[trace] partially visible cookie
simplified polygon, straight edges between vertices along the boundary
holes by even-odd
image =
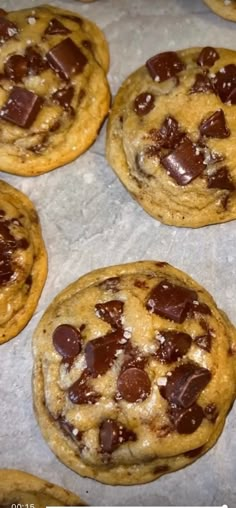
[[[236,1],[234,0],[204,0],[204,1],[210,8],[213,12],[222,17],[228,20],[232,21],[236,21]]]
[[[106,74],[109,66],[109,54],[107,44],[102,32],[95,24],[75,13],[49,5],[36,7],[7,13],[1,10],[0,16],[0,154],[2,171],[26,176],[44,173],[73,160],[86,150],[96,138],[102,123],[109,109],[110,95]]]
[[[26,506],[34,506],[34,508],[46,508],[46,506],[82,506],[86,504],[80,499],[80,497],[66,490],[47,481],[22,471],[6,469],[2,469],[0,472],[0,502],[1,508],[9,508],[13,505]]]
[[[7,183],[0,181],[0,344],[5,342],[15,336],[21,331],[31,318],[36,307],[42,290],[44,285],[47,273],[47,254],[45,248],[38,216],[33,204],[24,194]]]
[[[171,51],[158,54],[148,60],[145,65],[129,76],[119,90],[114,102],[108,125],[107,138],[107,159],[122,182],[144,209],[154,217],[164,223],[177,226],[198,227],[210,224],[225,222],[236,218],[236,51],[206,47],[189,49],[177,52]]]
[[[78,473],[108,484],[139,484],[152,481],[164,474],[177,470],[193,462],[214,445],[222,430],[226,416],[235,397],[236,378],[235,373],[235,351],[236,333],[234,327],[217,307],[210,295],[187,275],[164,262],[144,261],[96,270],[82,277],[59,294],[46,311],[35,332],[33,340],[34,367],[33,372],[33,395],[36,414],[42,433],[52,450],[61,461]]]

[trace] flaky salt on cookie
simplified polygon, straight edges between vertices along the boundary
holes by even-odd
[[[145,483],[190,464],[213,446],[222,431],[226,416],[235,397],[235,330],[224,314],[217,307],[210,295],[187,275],[165,263],[150,261],[110,267],[91,272],[72,284],[56,297],[44,315],[35,332],[33,340],[34,367],[33,372],[33,397],[37,419],[43,435],[52,450],[62,462],[81,475],[90,477],[104,483],[127,485]]]

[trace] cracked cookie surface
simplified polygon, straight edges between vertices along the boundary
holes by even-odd
[[[47,271],[47,254],[45,248],[38,216],[32,202],[21,192],[3,181],[0,181],[0,311],[0,344],[5,342],[18,334],[26,325],[32,316],[36,307],[46,279]]]
[[[77,14],[57,7],[44,5],[30,9],[8,12],[1,10],[0,15],[0,146],[1,170],[26,176],[44,173],[73,160],[88,148],[95,139],[109,108],[110,96],[106,75],[109,64],[109,56],[107,44],[101,31],[95,24]]]
[[[232,21],[236,21],[236,1],[234,0],[204,0],[204,1],[213,12],[222,17],[228,20]]]
[[[189,49],[177,52],[166,52],[158,54],[148,60],[145,65],[129,76],[121,87],[115,99],[108,124],[106,149],[108,161],[124,185],[145,210],[155,218],[167,224],[179,226],[196,227],[228,221],[236,218],[236,146],[235,142],[236,130],[235,110],[236,104],[236,51],[206,47]]]
[[[33,343],[34,364],[33,375],[33,394],[36,416],[43,435],[51,448],[60,460],[82,476],[87,476],[108,484],[138,484],[152,481],[163,474],[177,470],[189,464],[212,447],[222,431],[227,413],[235,397],[235,330],[226,317],[217,307],[210,295],[187,275],[164,262],[144,261],[97,270],[82,277],[59,294],[46,311],[34,334]]]

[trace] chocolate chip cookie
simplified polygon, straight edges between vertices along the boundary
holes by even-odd
[[[0,502],[1,508],[10,508],[14,505],[25,506],[32,506],[35,508],[46,508],[46,506],[80,506],[84,505],[83,501],[77,496],[66,490],[47,481],[24,472],[15,470],[2,469],[4,470],[0,470]]]
[[[77,14],[57,7],[47,5],[8,13],[1,9],[0,15],[0,154],[2,171],[28,176],[44,173],[73,160],[89,147],[95,139],[109,108],[110,97],[106,74],[109,63],[108,47],[103,34],[95,24]]]
[[[196,227],[228,221],[236,218],[236,145],[235,141],[236,125],[236,51],[206,47],[174,52],[170,51],[158,54],[151,58],[125,81],[116,97],[108,125],[107,140],[107,158],[117,175],[133,196],[150,215],[167,224],[179,226]]]
[[[0,344],[5,342],[15,336],[21,331],[31,318],[36,307],[42,290],[44,285],[47,273],[47,256],[43,240],[38,216],[32,202],[21,192],[3,181],[0,181],[0,311]]]
[[[84,276],[64,290],[52,303],[44,315],[35,332],[33,342],[34,365],[33,376],[33,395],[37,419],[44,437],[59,459],[82,476],[87,476],[108,484],[136,484],[149,482],[166,473],[174,471],[189,464],[212,447],[222,431],[227,413],[235,397],[235,330],[226,317],[217,307],[210,295],[187,275],[164,262],[144,261],[96,270]]]
[[[210,8],[213,12],[222,17],[228,20],[232,21],[236,21],[236,1],[234,0],[204,0],[204,1]]]

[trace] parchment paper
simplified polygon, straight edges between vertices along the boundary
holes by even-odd
[[[232,508],[236,506],[236,445],[234,420],[236,415],[236,405],[230,414],[223,433],[214,449],[191,466],[179,472],[168,475],[153,483],[135,487],[109,487],[88,479],[81,478],[58,461],[42,438],[33,414],[31,394],[31,371],[32,367],[31,344],[32,333],[42,314],[54,296],[72,281],[88,271],[102,266],[143,259],[164,260],[187,272],[207,288],[232,320],[236,323],[235,309],[236,279],[235,222],[198,229],[179,229],[162,225],[147,215],[122,186],[104,159],[105,128],[90,150],[73,163],[47,174],[34,178],[17,177],[0,173],[1,178],[25,192],[34,202],[39,213],[49,256],[49,270],[47,282],[35,315],[23,332],[15,339],[0,347],[0,467],[18,468],[46,478],[78,493],[90,504],[111,506],[154,505],[214,506],[226,503]],[[116,92],[123,79],[152,55],[163,50],[172,50],[199,45],[209,45],[236,48],[236,24],[225,21],[215,15],[199,0],[100,0],[91,4],[83,4],[75,0],[55,1],[49,3],[80,12],[98,23],[104,30],[110,45],[111,56],[110,81],[112,92]],[[0,1],[0,7],[10,10],[39,4],[36,0]]]

